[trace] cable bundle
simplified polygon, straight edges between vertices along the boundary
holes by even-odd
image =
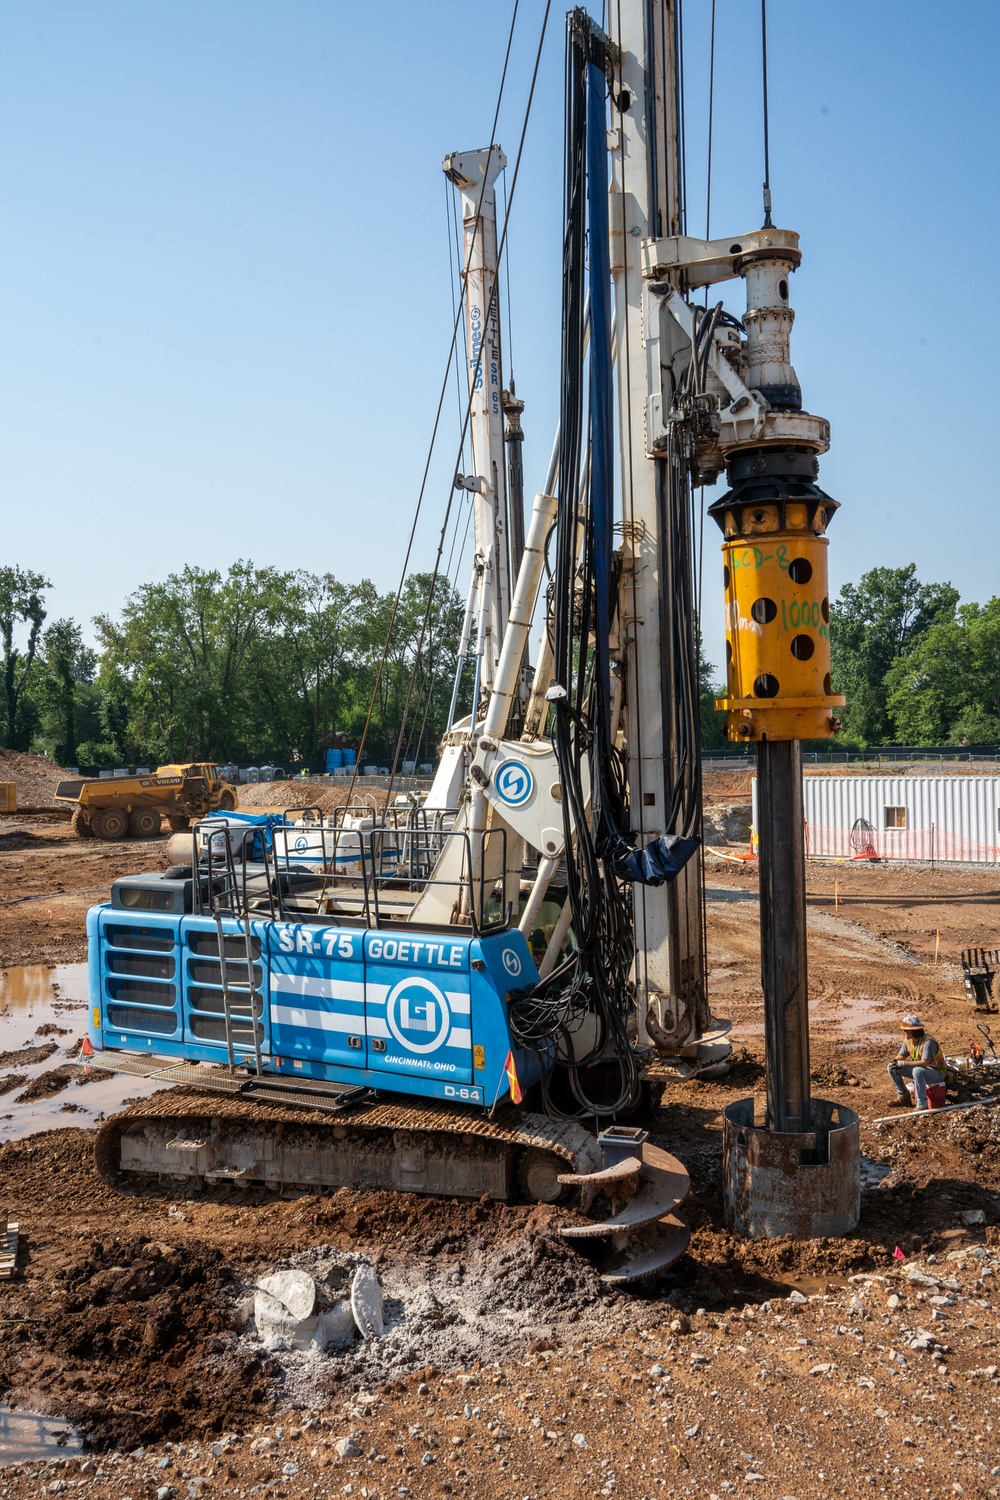
[[[636,1104],[639,1090],[637,1065],[627,1032],[634,942],[631,893],[616,875],[616,864],[629,850],[624,767],[613,742],[609,640],[618,582],[612,547],[614,438],[607,188],[604,41],[584,11],[574,10],[567,21],[561,425],[556,560],[553,588],[555,745],[562,787],[567,889],[577,950],[532,996],[515,1003],[509,1016],[520,1042],[534,1046],[568,1040],[589,1015],[597,1020],[596,1036],[587,1054],[568,1065],[569,1082],[583,1112],[609,1115]],[[585,1096],[580,1069],[605,1054],[609,1044],[620,1066],[621,1086],[618,1099],[600,1106]],[[585,312],[588,278],[590,297],[589,411],[585,425]],[[578,510],[585,439],[590,477]]]

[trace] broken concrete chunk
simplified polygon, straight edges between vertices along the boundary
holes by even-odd
[[[317,1313],[312,1312],[317,1300],[315,1283],[306,1273],[299,1271],[286,1271],[261,1279],[254,1300],[254,1319],[258,1334],[264,1342],[281,1343],[292,1349],[305,1350],[312,1348],[322,1351],[333,1345],[344,1345],[351,1342],[354,1336],[354,1321],[350,1305],[345,1301],[333,1305]]]
[[[985,1212],[981,1209],[972,1209],[962,1212],[961,1217],[964,1223],[969,1226],[977,1225],[985,1223]]]
[[[363,1263],[356,1271],[351,1288],[351,1307],[355,1323],[363,1338],[381,1337],[384,1333],[383,1302],[383,1293],[377,1274],[372,1266]]]
[[[284,1270],[260,1279],[257,1283],[258,1289],[280,1302],[295,1321],[301,1321],[314,1313],[316,1301],[316,1285],[312,1277],[300,1270]]]

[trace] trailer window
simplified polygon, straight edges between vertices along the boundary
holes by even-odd
[[[885,806],[884,811],[884,829],[905,829],[907,825],[906,816],[906,808],[902,806]]]

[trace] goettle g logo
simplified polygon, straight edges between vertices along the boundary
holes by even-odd
[[[495,792],[502,802],[512,808],[519,808],[529,801],[534,791],[534,779],[528,767],[515,760],[505,760],[495,771],[493,781]]]
[[[522,964],[519,955],[512,949],[505,949],[502,956],[502,964],[508,975],[515,978],[521,975],[522,969]]]
[[[424,1055],[438,1050],[446,1041],[451,1028],[451,1016],[446,997],[438,987],[424,977],[410,976],[396,984],[390,991],[386,1000],[386,1023],[391,1034],[397,1042],[409,1052]]]

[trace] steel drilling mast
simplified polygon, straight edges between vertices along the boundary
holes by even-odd
[[[611,262],[616,308],[623,569],[620,608],[628,687],[625,714],[632,825],[642,846],[666,834],[700,834],[700,743],[690,737],[697,724],[697,657],[694,610],[681,607],[686,590],[689,604],[693,562],[686,525],[689,502],[687,474],[672,460],[650,420],[662,405],[659,371],[650,368],[645,353],[650,298],[645,271],[645,246],[680,233],[680,136],[677,109],[676,15],[673,1],[624,0],[615,12],[620,29],[613,39],[616,62],[613,74],[611,148]],[[678,1064],[680,1072],[726,1053],[707,1038],[712,1026],[706,989],[700,862],[692,859],[670,885],[638,887],[635,894],[636,987],[639,1035],[665,1054],[691,1058]],[[672,274],[674,286],[683,285],[679,266]]]
[[[682,515],[688,483],[712,483],[724,469],[731,489],[709,509],[724,533],[728,734],[733,741],[757,745],[762,966],[767,1084],[767,1118],[758,1129],[750,1099],[726,1109],[727,1208],[732,1225],[748,1234],[836,1234],[854,1227],[859,1214],[858,1119],[850,1110],[810,1097],[804,837],[801,780],[801,741],[830,738],[838,728],[831,682],[826,528],[838,506],[817,484],[818,458],[829,446],[829,423],[805,411],[790,354],[789,278],[801,261],[797,234],[772,226],[767,183],[761,230],[710,241],[685,236],[678,211],[674,1],[623,0],[620,44],[621,157],[618,278],[628,307],[626,353],[645,345],[646,413],[641,449],[637,436],[639,371],[620,381],[632,422],[623,437],[626,544],[631,549],[636,601],[634,639],[640,643],[659,632],[660,684],[634,666],[633,721],[642,748],[635,759],[643,773],[656,752],[676,775],[678,741],[669,706],[682,701],[685,649],[688,675],[697,671],[694,641],[677,639],[676,592],[691,574]],[[645,940],[649,1031],[699,1014],[698,966],[688,934],[695,875],[690,867],[672,888],[672,919],[637,902],[637,932]],[[694,291],[737,277],[746,283],[746,311],[741,320],[685,299]],[[655,806],[659,787],[641,785],[639,812]],[[670,567],[666,605],[657,618],[656,602]]]

